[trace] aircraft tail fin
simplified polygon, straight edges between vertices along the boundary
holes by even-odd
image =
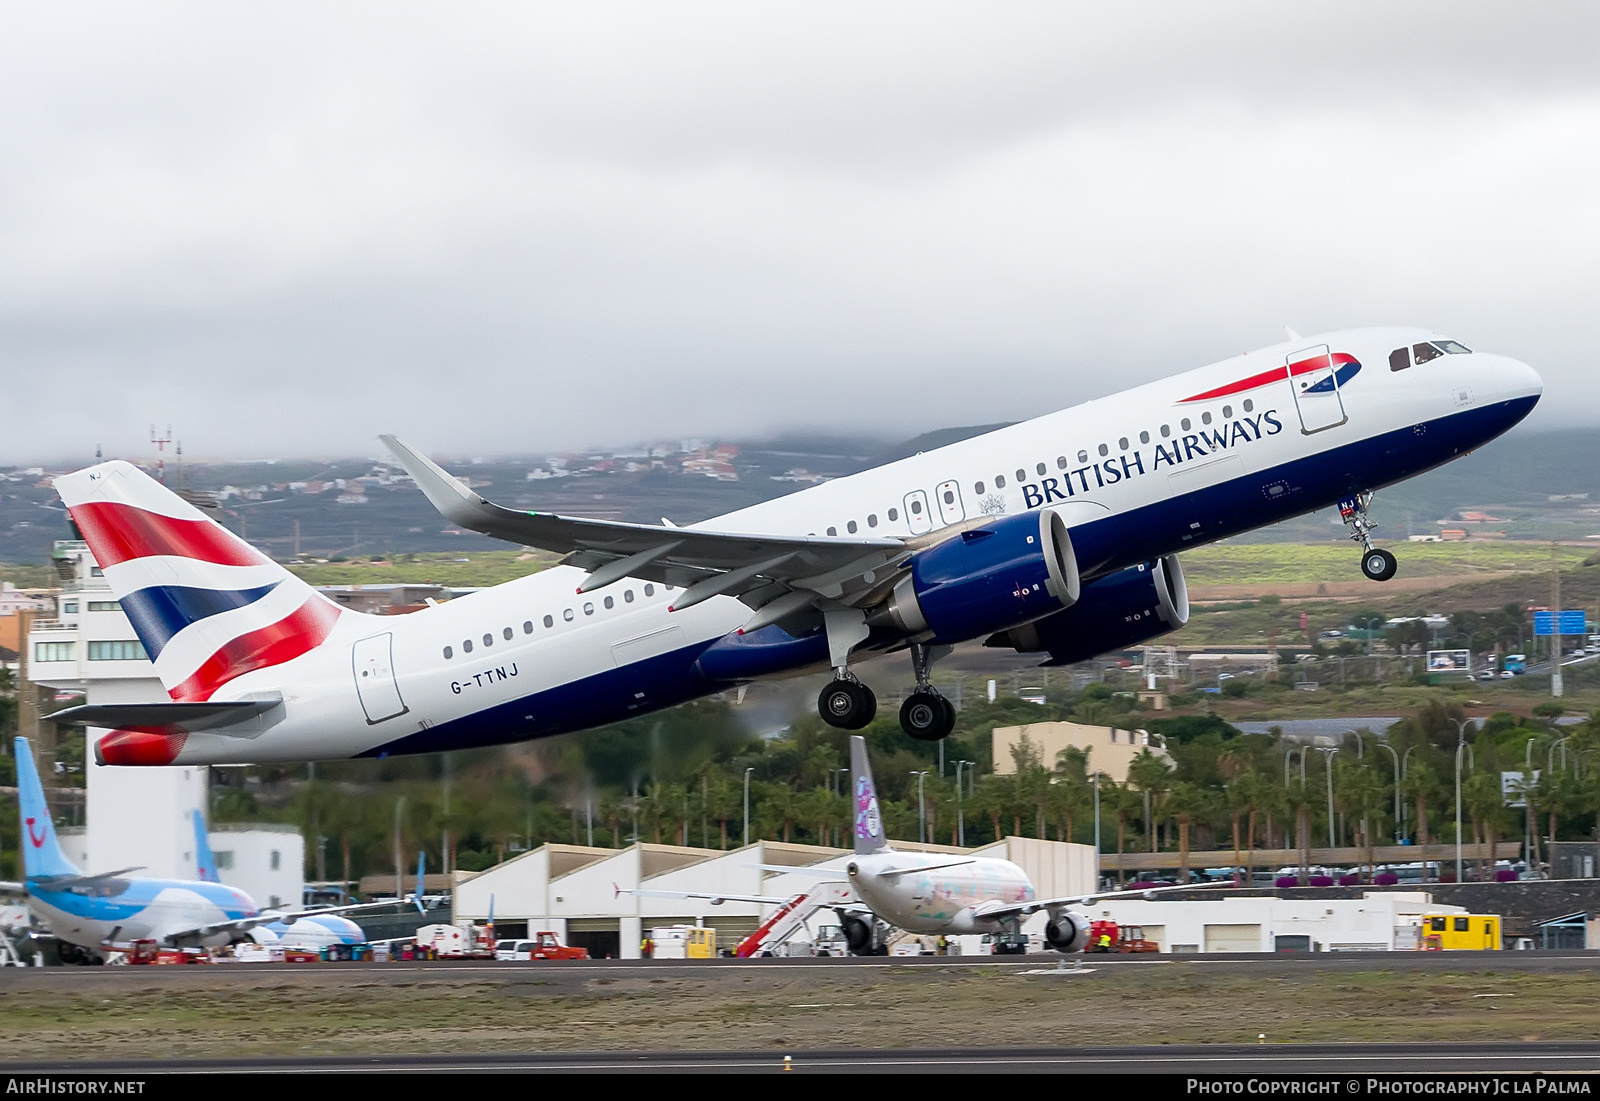
[[[131,464],[116,459],[57,478],[54,485],[127,616],[169,695],[179,701],[205,701],[226,683],[246,673],[284,663],[322,644],[342,612],[340,607]]]
[[[854,850],[857,855],[867,855],[889,851],[868,757],[865,739],[857,734],[850,737]]]
[[[195,808],[192,813],[196,850],[196,856],[198,879],[204,882],[220,882],[216,858],[210,846],[208,834],[201,809]]]
[[[425,913],[424,892],[426,857],[425,850],[420,850],[417,867],[415,892],[413,898],[416,907],[420,913]]]
[[[25,878],[30,878],[82,874],[61,849],[34,760],[30,743],[26,738],[16,737],[14,747],[22,834],[20,838]]]

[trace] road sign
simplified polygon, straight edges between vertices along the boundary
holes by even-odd
[[[1501,771],[1501,787],[1506,807],[1520,809],[1526,807],[1525,791],[1529,787],[1537,784],[1542,770],[1532,770],[1531,775],[1520,771]]]
[[[1586,629],[1586,614],[1582,609],[1557,611],[1551,610],[1535,610],[1534,615],[1534,635],[1539,636],[1551,636],[1558,633],[1564,636],[1582,636]]]

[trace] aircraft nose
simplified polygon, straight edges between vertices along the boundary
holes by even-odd
[[[1502,400],[1531,397],[1536,399],[1542,395],[1543,386],[1541,377],[1532,367],[1520,361],[1507,357],[1495,356],[1493,369],[1496,387]]]

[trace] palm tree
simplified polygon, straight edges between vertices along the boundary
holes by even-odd
[[[1207,818],[1214,804],[1211,793],[1197,785],[1186,781],[1179,781],[1173,784],[1166,800],[1166,811],[1177,819],[1179,836],[1179,882],[1186,883],[1190,882],[1189,861],[1189,840],[1191,824],[1194,820]]]
[[[1148,813],[1146,817],[1145,827],[1148,834],[1149,851],[1153,853],[1157,851],[1155,823],[1162,819],[1161,806],[1167,792],[1171,790],[1174,770],[1167,760],[1154,754],[1147,746],[1130,762],[1127,773],[1128,783],[1146,797]]]

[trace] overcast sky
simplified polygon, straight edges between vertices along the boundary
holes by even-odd
[[[37,3],[0,0],[0,358],[7,412],[0,461],[149,453],[149,423],[171,424],[192,458],[376,454],[375,434],[391,430],[440,455],[515,454],[696,436],[747,438],[782,430],[869,431],[900,439],[932,427],[1024,418],[1282,339],[1284,330],[1417,323],[1536,365],[1547,384],[1534,424],[1600,423],[1590,364],[1600,248],[1600,4],[1254,4],[746,3]]]

